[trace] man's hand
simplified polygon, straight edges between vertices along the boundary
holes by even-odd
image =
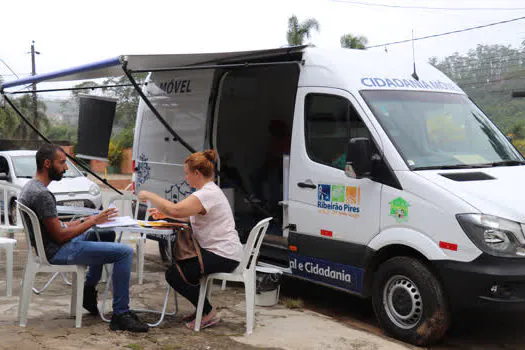
[[[92,221],[94,225],[102,224],[117,216],[118,216],[118,212],[117,208],[112,207],[114,208],[108,208],[99,213],[99,214],[92,216]]]

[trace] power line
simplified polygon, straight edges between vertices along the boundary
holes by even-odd
[[[366,6],[379,7],[383,7],[403,9],[411,9],[434,10],[469,11],[485,11],[487,10],[494,11],[503,10],[501,11],[520,10],[525,10],[525,7],[505,8],[467,8],[445,7],[437,7],[415,6],[391,5],[387,4],[373,3],[364,2],[348,0],[330,0],[334,2],[353,4]]]
[[[382,47],[397,44],[426,39],[455,34],[459,33],[488,27],[512,22],[520,20],[525,19],[525,16],[520,17],[508,20],[478,26],[466,28],[458,30],[448,32],[421,37],[412,39],[408,39],[394,42],[386,43],[377,45],[367,46],[366,49],[378,47]]]

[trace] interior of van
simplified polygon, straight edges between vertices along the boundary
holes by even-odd
[[[260,219],[270,216],[275,217],[267,234],[282,235],[282,209],[278,202],[283,200],[283,157],[289,156],[295,100],[300,70],[296,64],[265,66],[226,71],[222,76],[219,83],[213,121],[212,143],[219,153],[219,185],[233,198],[235,219],[241,238]]]

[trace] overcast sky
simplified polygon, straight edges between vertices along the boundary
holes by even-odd
[[[31,0],[16,1],[5,1],[0,5],[2,30],[0,41],[0,73],[6,81],[15,79],[2,62],[6,62],[21,77],[29,75],[31,71],[30,49],[31,41],[35,40],[37,50],[42,53],[36,57],[36,73],[45,73],[124,54],[215,52],[279,47],[286,44],[287,19],[294,13],[300,21],[312,17],[320,22],[320,33],[313,33],[310,42],[319,47],[340,47],[339,39],[342,34],[349,33],[367,36],[370,46],[412,38],[412,32],[419,37],[502,21],[525,16],[525,0],[298,0],[192,0],[148,1],[94,0],[85,1]],[[466,53],[478,44],[491,44],[512,45],[516,49],[525,38],[525,19],[511,23],[415,42],[415,58],[427,60],[431,55],[441,58],[457,52]],[[401,6],[468,8],[460,11],[400,8],[369,6],[355,2]],[[388,45],[388,50],[393,54],[412,55],[411,44]],[[515,8],[512,10],[496,10],[496,8]],[[492,10],[474,10],[488,7]]]

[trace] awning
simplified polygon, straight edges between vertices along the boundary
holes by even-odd
[[[6,82],[0,86],[0,90],[40,82],[72,81],[112,77],[124,75],[122,68],[122,63],[127,61],[127,69],[131,71],[152,71],[169,68],[204,65],[215,64],[225,64],[231,62],[237,62],[245,60],[254,60],[260,58],[278,56],[302,51],[307,46],[293,46],[284,48],[261,50],[218,53],[181,54],[141,55],[121,55],[117,57],[58,71],[33,76],[17,80]]]

